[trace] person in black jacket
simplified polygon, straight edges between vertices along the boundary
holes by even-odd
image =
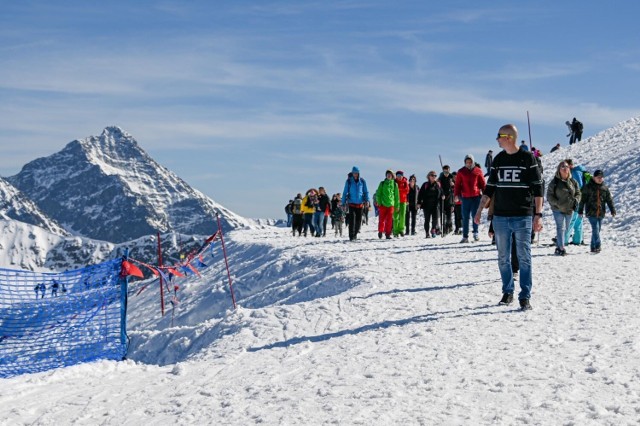
[[[493,160],[493,151],[491,150],[489,150],[486,156],[485,161],[485,167],[487,171],[485,175],[483,176],[487,176],[489,175]]]
[[[443,170],[438,179],[442,192],[444,198],[441,207],[443,209],[442,213],[443,217],[442,231],[445,235],[453,231],[452,217],[452,213],[454,209],[453,190],[455,182],[454,177],[450,172],[450,167],[447,165],[443,165]]]
[[[616,217],[616,212],[611,194],[609,189],[604,183],[604,174],[602,170],[596,170],[593,175],[591,180],[582,187],[582,196],[578,208],[578,213],[581,217],[585,213],[591,226],[592,231],[591,248],[591,253],[600,253],[601,249],[600,231],[603,218],[605,217],[606,206],[608,207],[612,217]]]
[[[417,181],[415,175],[411,175],[409,179],[409,192],[407,198],[407,210],[405,218],[405,228],[407,233],[411,232],[411,235],[415,235],[416,233],[415,229],[416,225],[417,209],[419,188],[417,186]]]
[[[418,194],[418,208],[423,208],[424,218],[424,227],[426,235],[426,238],[435,237],[439,230],[439,223],[438,219],[439,213],[439,205],[442,199],[442,191],[439,184],[436,180],[437,176],[435,171],[430,171],[427,176],[427,181],[422,185]]]
[[[543,185],[539,167],[532,153],[520,150],[516,144],[518,136],[517,128],[511,123],[500,128],[496,139],[503,150],[495,157],[491,172],[479,206],[486,206],[490,199],[494,196],[494,209],[493,224],[498,252],[498,261],[501,278],[503,296],[499,304],[509,304],[513,301],[514,283],[510,257],[511,253],[512,235],[515,235],[520,271],[520,292],[518,297],[522,311],[532,309],[529,300],[531,296],[532,282],[531,230],[538,232],[542,229]],[[479,224],[481,220],[482,208],[479,208],[474,218],[474,223]]]

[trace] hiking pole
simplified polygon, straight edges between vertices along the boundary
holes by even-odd
[[[527,111],[528,130],[529,136],[529,145],[530,151],[532,147],[531,132],[531,128],[529,115],[529,111]]]

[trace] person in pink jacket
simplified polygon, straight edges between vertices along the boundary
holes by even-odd
[[[399,206],[394,210],[393,217],[393,232],[394,236],[405,236],[405,219],[407,207],[409,188],[409,183],[402,170],[397,171],[395,180],[398,186],[399,196]]]
[[[476,166],[473,155],[469,154],[465,156],[465,166],[458,170],[454,188],[454,201],[462,201],[462,226],[463,236],[461,243],[469,243],[469,224],[470,218],[476,214],[480,204],[480,200],[486,184],[481,167]],[[473,222],[473,237],[474,241],[479,241],[478,225]]]

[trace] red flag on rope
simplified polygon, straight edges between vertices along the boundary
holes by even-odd
[[[119,274],[123,277],[130,276],[135,276],[140,278],[144,278],[144,276],[142,272],[137,266],[126,260],[123,260],[122,263],[121,274]]]
[[[186,276],[185,275],[177,271],[177,269],[173,268],[168,268],[168,271],[174,275],[177,276],[182,277]]]

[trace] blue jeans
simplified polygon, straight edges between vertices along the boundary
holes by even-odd
[[[313,224],[313,218],[314,214],[312,213],[304,213],[303,218],[304,222],[304,234],[306,237],[307,233],[307,229],[311,229],[310,230],[312,237],[315,233],[315,232]]]
[[[559,249],[563,249],[566,243],[565,235],[570,228],[570,225],[573,219],[573,214],[565,214],[559,211],[552,211],[556,226],[556,245]]]
[[[575,211],[574,212],[570,224],[567,229],[565,233],[565,245],[569,244],[571,235],[573,234],[571,241],[575,244],[581,244],[583,237],[583,220],[581,216]]]
[[[588,217],[588,220],[591,226],[592,231],[591,242],[590,247],[591,245],[591,250],[600,249],[601,247],[600,231],[602,222],[601,218],[592,217]]]
[[[316,235],[318,236],[322,235],[323,231],[324,217],[324,212],[320,211],[316,211],[313,215],[313,227],[315,230]]]
[[[469,235],[469,222],[471,218],[475,216],[480,204],[481,196],[475,197],[462,197],[462,223],[463,237],[468,239]],[[478,225],[474,223],[472,225],[473,233],[474,235],[478,234]]]
[[[531,295],[532,283],[531,237],[532,223],[532,216],[507,217],[503,216],[493,216],[493,224],[498,252],[498,259],[499,269],[502,281],[502,293],[514,293],[514,282],[511,261],[511,255],[512,235],[515,235],[516,250],[520,268],[520,292],[518,296],[518,300],[529,299]]]
[[[291,227],[292,224],[293,214],[288,213],[287,216],[287,227]]]

